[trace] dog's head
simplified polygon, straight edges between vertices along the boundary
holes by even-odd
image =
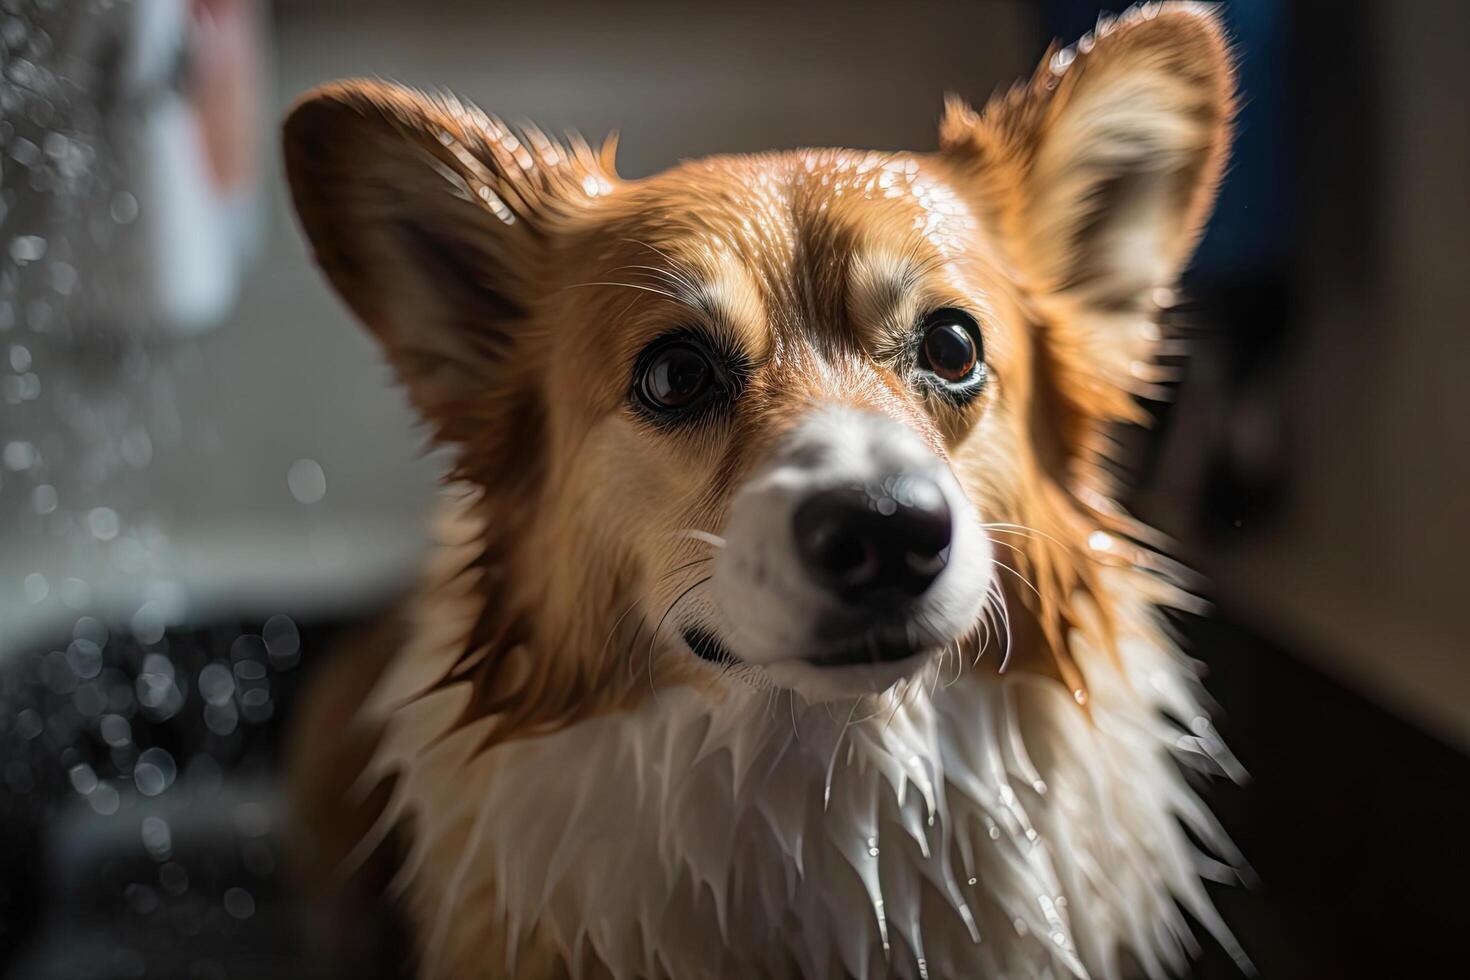
[[[1192,8],[1169,6],[1130,17],[1047,59],[1033,78],[977,113],[955,102],[944,113],[938,152],[919,154],[816,150],[700,160],[636,182],[615,177],[610,152],[515,131],[456,101],[371,82],[331,85],[304,98],[285,125],[286,161],[295,204],[327,277],[381,342],[415,404],[483,497],[499,607],[519,619],[538,666],[586,693],[618,687],[628,675],[715,676],[762,679],[816,697],[886,688],[944,650],[969,650],[1006,565],[1028,575],[1042,632],[1080,580],[1109,516],[1090,479],[1100,427],[1131,416],[1157,340],[1152,313],[1192,250],[1223,164],[1232,99],[1229,63],[1217,22]]]

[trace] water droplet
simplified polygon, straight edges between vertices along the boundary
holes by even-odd
[[[255,902],[252,895],[244,889],[239,887],[232,887],[225,892],[224,899],[224,905],[227,912],[233,917],[241,920],[250,918],[255,913]]]
[[[40,735],[44,727],[40,714],[34,708],[25,708],[16,717],[14,729],[21,738],[28,741]]]
[[[250,660],[245,660],[235,664],[233,669],[238,682],[250,682],[262,680],[266,677],[266,668],[264,664],[258,661]]]
[[[13,139],[10,149],[10,157],[24,167],[31,167],[41,160],[41,149],[35,142],[24,137],[18,136]]]
[[[146,851],[153,860],[161,862],[168,860],[172,853],[172,841],[171,828],[166,820],[156,815],[151,815],[144,818],[141,824],[142,840]]]
[[[167,750],[155,746],[144,751],[135,764],[133,774],[136,787],[144,796],[156,796],[168,789],[174,781],[177,773],[176,765],[171,755]]]
[[[26,441],[14,441],[7,443],[0,457],[7,468],[13,471],[23,471],[30,470],[40,462],[40,456],[33,444]]]
[[[33,572],[26,575],[23,585],[27,601],[33,604],[37,604],[45,600],[49,593],[49,585],[45,576],[37,572]]]
[[[93,793],[88,796],[88,801],[94,811],[103,816],[109,816],[117,812],[120,806],[120,795],[112,785],[104,782],[99,784]]]
[[[316,503],[323,499],[327,491],[325,472],[317,461],[305,457],[292,463],[288,469],[287,476],[288,488],[295,499],[302,503]]]
[[[56,261],[51,263],[49,271],[52,289],[61,296],[69,296],[75,289],[79,279],[79,275],[75,267],[65,262]]]
[[[47,249],[47,243],[45,239],[39,236],[31,235],[16,236],[10,243],[9,254],[16,263],[23,264],[39,260],[44,257]]]
[[[87,520],[88,528],[94,537],[101,541],[113,541],[117,536],[120,529],[120,523],[119,516],[116,511],[108,507],[98,507],[93,509],[88,513]]]
[[[229,703],[235,692],[235,681],[229,668],[220,663],[210,663],[201,670],[198,680],[198,689],[202,697],[212,705],[223,705]]]
[[[110,746],[119,747],[128,745],[131,741],[132,736],[130,724],[126,718],[118,714],[112,713],[103,716],[99,723],[99,731],[104,741]]]
[[[144,602],[134,614],[130,623],[131,630],[135,640],[140,644],[149,645],[159,642],[163,638],[166,628],[166,617],[164,604],[156,600],[150,600]]]
[[[67,647],[66,656],[70,668],[79,678],[88,679],[97,677],[101,670],[103,660],[101,648],[89,638],[79,638],[72,641]]]
[[[136,197],[128,191],[118,191],[113,195],[109,209],[111,219],[122,226],[136,219],[139,210]]]
[[[92,767],[84,763],[80,763],[71,767],[67,774],[75,791],[85,796],[93,792],[99,786],[99,781]]]
[[[284,615],[275,615],[266,620],[262,628],[262,638],[266,647],[271,666],[277,669],[288,669],[296,664],[299,658],[300,646],[299,632],[293,620]]]

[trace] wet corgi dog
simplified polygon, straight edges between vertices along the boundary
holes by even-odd
[[[403,843],[394,878],[424,978],[1098,977],[1183,970],[1193,946],[1183,909],[1230,946],[1198,875],[1235,857],[1179,765],[1232,766],[1202,709],[1196,670],[1172,642],[1163,611],[1190,601],[1148,534],[1115,504],[1106,462],[1109,427],[1141,419],[1138,396],[1156,394],[1157,315],[1200,233],[1226,158],[1234,95],[1231,61],[1219,24],[1205,8],[1173,3],[1136,9],[1045,59],[1033,77],[978,111],[951,100],[933,153],[801,151],[701,159],[639,181],[616,176],[612,150],[513,129],[457,100],[374,82],[333,83],[304,97],[284,124],[285,156],[294,205],[326,277],[377,339],[436,440],[453,449],[453,501],[423,583],[371,655],[363,648],[303,717],[295,780],[316,848],[353,826],[353,863],[395,834]],[[376,792],[368,819],[347,809],[342,773]]]

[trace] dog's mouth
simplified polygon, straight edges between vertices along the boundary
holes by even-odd
[[[832,630],[832,638],[804,658],[810,665],[828,668],[892,664],[934,652],[941,646],[909,620],[879,620],[857,631]]]
[[[935,653],[945,645],[941,639],[933,636],[909,619],[884,619],[874,621],[860,628],[834,626],[823,641],[805,653],[790,659],[818,668],[868,667],[893,664]],[[682,637],[691,652],[704,661],[723,667],[741,661],[713,630],[700,624],[683,628]]]
[[[683,629],[682,638],[692,653],[699,658],[715,665],[724,666],[736,661],[735,657],[712,631],[702,626],[688,626]]]

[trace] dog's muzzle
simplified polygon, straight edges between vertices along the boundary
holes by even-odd
[[[933,653],[957,643],[976,624],[989,582],[989,547],[973,508],[948,466],[911,429],[879,414],[836,408],[814,413],[787,438],[768,466],[736,494],[726,523],[725,546],[716,558],[706,608],[680,623],[685,643],[694,654],[719,663],[736,662],[762,667],[771,680],[815,693],[882,689],[919,668]]]

